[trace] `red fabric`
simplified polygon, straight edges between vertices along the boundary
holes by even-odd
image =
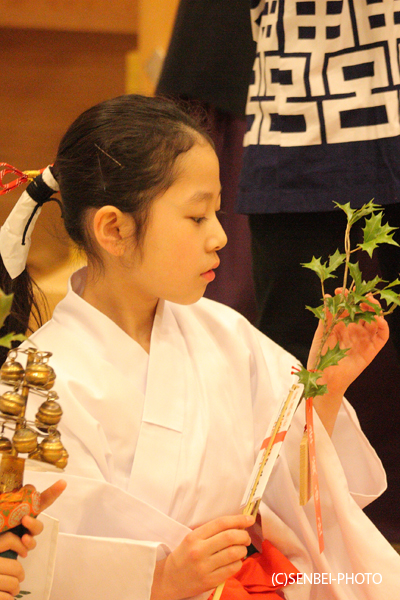
[[[288,559],[268,541],[264,541],[262,545],[262,553],[255,554],[245,560],[241,569],[234,577],[230,578],[226,581],[220,600],[265,600],[268,593],[268,600],[282,600],[282,597],[276,593],[283,585],[276,585],[274,575],[281,574],[278,579],[281,582],[292,575],[292,580],[296,578],[298,571]],[[208,598],[211,600],[215,592]]]
[[[6,163],[0,163],[0,195],[3,195],[11,191],[22,184],[33,180],[32,172],[38,174],[43,172],[46,169],[44,168],[34,172],[29,171],[25,172],[21,171],[15,167]],[[9,174],[19,175],[18,177],[12,181],[8,183],[3,183],[3,178]]]
[[[0,195],[4,195],[28,180],[28,177],[23,172],[7,163],[0,163],[0,168],[3,167],[5,168],[0,170]],[[8,174],[14,174],[20,176],[14,180],[9,183],[3,184],[3,177]]]

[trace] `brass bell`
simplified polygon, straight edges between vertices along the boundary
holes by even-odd
[[[12,443],[9,439],[2,435],[0,437],[0,453],[11,454],[13,448],[12,447]]]
[[[55,373],[52,367],[45,363],[39,362],[33,364],[26,369],[25,374],[25,380],[28,385],[36,387],[43,389],[48,390],[54,385],[55,379]]]
[[[63,469],[67,466],[69,455],[66,449],[64,448],[62,451],[61,458],[55,463],[54,463],[57,468]]]
[[[40,442],[39,447],[43,461],[53,464],[57,463],[61,459],[63,454],[64,448],[60,440],[60,437],[58,433],[51,434]]]
[[[28,454],[28,458],[30,459],[37,460],[42,460],[40,449],[37,447],[34,451]]]
[[[9,359],[1,366],[0,373],[0,377],[2,381],[7,384],[11,384],[15,385],[19,384],[22,380],[24,376],[24,369],[22,365],[18,362],[13,359]]]
[[[13,444],[14,448],[17,452],[25,453],[29,453],[34,451],[37,446],[37,434],[32,430],[28,428],[21,428],[16,431],[12,439]]]
[[[63,412],[60,405],[53,399],[58,397],[56,393],[50,393],[47,400],[41,404],[37,413],[36,414],[36,418],[38,425],[42,424],[47,425],[56,425],[60,422]]]
[[[12,415],[17,416],[23,414],[25,407],[25,401],[23,397],[18,393],[14,391],[8,391],[0,396],[0,411],[8,415]]]

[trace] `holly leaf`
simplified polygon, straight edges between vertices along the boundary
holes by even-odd
[[[371,292],[375,292],[378,288],[377,289],[377,284],[380,283],[384,282],[384,281],[381,277],[377,276],[376,277],[368,282],[363,281],[362,284],[360,291],[360,294],[367,294]],[[368,298],[363,301],[368,302]]]
[[[374,213],[382,207],[374,203],[372,198],[372,200],[364,205],[359,209],[351,209],[350,203],[344,204],[343,205],[336,202],[334,202],[335,205],[346,213],[349,225],[351,226],[359,220],[364,217]]]
[[[396,279],[396,280],[388,284],[385,289],[390,288],[395,286],[400,285],[400,280],[398,279]]]
[[[357,307],[358,312],[364,312],[364,308],[361,308],[361,304],[366,304],[371,307],[375,314],[380,314],[382,311],[381,307],[375,303],[371,301],[369,297],[357,294],[356,292],[352,292],[346,300],[348,304],[352,304]],[[381,289],[374,292],[377,293],[381,293]]]
[[[5,320],[10,313],[13,299],[13,294],[6,295],[0,291],[0,329],[3,325]]]
[[[331,273],[336,270],[339,266],[345,262],[346,258],[346,254],[342,253],[340,253],[338,249],[337,249],[333,255],[329,257],[329,264],[328,269],[330,273]]]
[[[13,340],[14,341],[21,341],[21,342],[27,339],[27,338],[24,334],[20,334],[10,333],[0,338],[0,346],[2,346],[11,349]]]
[[[300,380],[298,381],[304,385],[304,398],[315,397],[320,395],[324,395],[327,391],[327,385],[318,385],[317,380],[321,377],[322,373],[321,371],[308,371],[303,367],[296,374]]]
[[[358,323],[358,322],[363,320],[369,323],[373,322],[377,316],[376,313],[369,311],[360,311],[355,313],[352,317],[348,316],[343,318],[342,321],[346,326],[350,324],[351,323]]]
[[[384,300],[389,304],[395,303],[398,306],[400,306],[400,295],[394,291],[386,288],[379,292],[382,299]]]
[[[379,245],[385,243],[398,246],[400,245],[393,239],[394,232],[397,228],[389,226],[389,223],[382,224],[383,211],[378,213],[371,215],[370,219],[366,219],[364,229],[363,227],[364,239],[363,243],[358,245],[359,248],[366,251],[371,258],[375,248]]]
[[[336,365],[345,357],[349,349],[341,349],[338,341],[334,348],[328,349],[324,355],[322,355],[318,364],[318,371],[323,371],[325,368]]]
[[[324,305],[320,305],[319,307],[313,308],[309,306],[306,306],[306,309],[310,311],[316,316],[318,320],[324,320],[325,318]]]
[[[352,263],[350,261],[348,265],[349,271],[354,282],[355,287],[357,291],[361,288],[362,280],[362,274],[358,262],[356,263]]]
[[[333,202],[336,206],[345,212],[347,217],[347,220],[350,221],[353,216],[355,212],[355,210],[351,208],[350,203],[342,204],[335,202]]]
[[[356,294],[361,296],[377,290],[378,283],[382,283],[384,280],[378,276],[368,282],[362,281],[362,275],[361,271],[359,267],[359,262],[355,263],[349,263],[349,271],[353,280]],[[354,293],[352,289],[349,293],[350,294]]]
[[[335,278],[336,276],[333,272],[342,264],[343,264],[346,258],[346,255],[339,252],[337,249],[334,254],[329,257],[329,262],[323,263],[321,258],[316,258],[313,256],[312,260],[308,263],[301,263],[303,267],[308,268],[316,272],[322,282],[329,278]]]
[[[341,313],[345,309],[346,303],[346,299],[343,294],[338,294],[332,297],[325,297],[325,304],[331,314],[332,315],[336,315]]]
[[[308,263],[301,263],[302,266],[306,268],[310,269],[317,273],[317,274],[321,281],[325,281],[325,279],[329,277],[329,271],[326,266],[326,265],[321,262],[321,258],[316,258],[313,256],[312,260]]]

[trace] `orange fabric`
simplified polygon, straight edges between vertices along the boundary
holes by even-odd
[[[0,533],[4,532],[20,524],[22,519],[25,515],[36,516],[40,513],[40,494],[30,487],[23,487],[19,491],[0,494]]]
[[[262,545],[262,553],[255,554],[245,560],[241,569],[234,577],[230,578],[226,581],[220,600],[265,600],[268,593],[268,600],[282,600],[282,597],[276,593],[282,586],[276,584],[273,576],[279,574],[284,574],[295,579],[298,571],[287,558],[268,541],[264,541]],[[286,578],[280,575],[279,580],[282,581]],[[212,600],[214,593],[208,598]]]

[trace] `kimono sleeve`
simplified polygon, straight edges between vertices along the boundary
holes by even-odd
[[[55,573],[50,600],[64,600],[69,597],[78,600],[86,600],[91,597],[100,600],[108,600],[113,597],[122,600],[130,600],[134,599],[147,600],[150,596],[158,546],[157,542],[148,542],[114,538],[104,538],[66,534],[59,534]]]

